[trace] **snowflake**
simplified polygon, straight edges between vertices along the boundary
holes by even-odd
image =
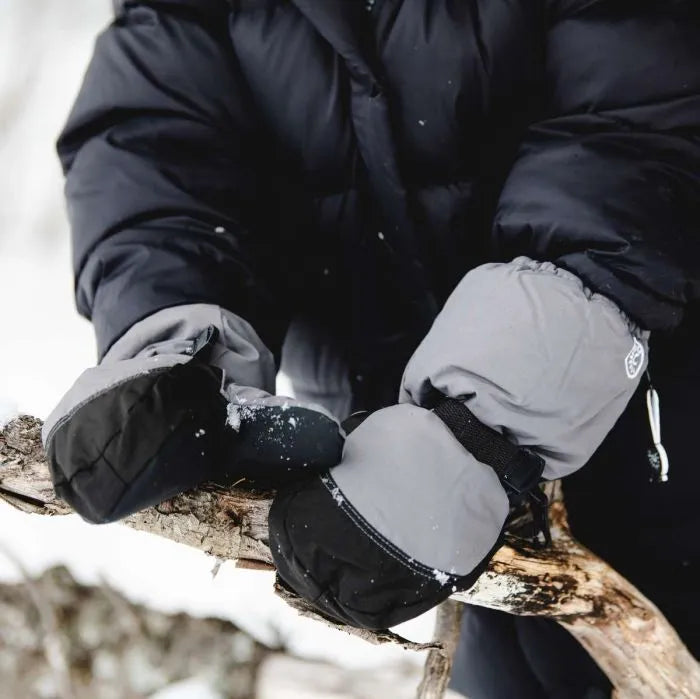
[[[446,585],[449,581],[449,575],[446,573],[437,569],[433,569],[432,573],[435,579],[438,583],[442,585]]]

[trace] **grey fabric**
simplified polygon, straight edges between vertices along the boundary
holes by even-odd
[[[42,430],[42,439],[45,447],[53,430],[66,420],[87,402],[122,382],[140,374],[189,361],[193,340],[211,324],[219,329],[219,335],[208,362],[224,371],[222,390],[230,400],[241,389],[236,382],[261,389],[254,395],[248,394],[246,398],[267,396],[274,386],[275,374],[274,358],[248,323],[234,314],[215,305],[203,304],[191,304],[164,309],[138,322],[113,345],[100,364],[83,372],[47,418]]]
[[[290,404],[302,406],[302,402],[273,395],[276,375],[274,358],[249,323],[235,314],[215,305],[207,304],[189,304],[164,309],[136,323],[112,346],[99,365],[83,372],[46,420],[42,430],[42,439],[45,446],[54,430],[87,402],[122,382],[140,374],[189,361],[194,339],[209,326],[215,326],[219,333],[207,362],[223,370],[221,391],[233,406],[230,423],[234,427],[236,420],[251,414],[256,408]],[[304,406],[332,417],[322,406],[304,403]],[[235,406],[240,406],[244,412],[236,413]]]
[[[461,446],[441,420],[428,410],[410,405],[398,405],[373,413],[346,440],[341,465],[330,470],[339,490],[333,497],[347,499],[377,532],[416,561],[434,569],[438,582],[443,572],[465,575],[471,572],[493,547],[508,513],[508,499],[494,471],[476,460]]]
[[[648,360],[648,333],[638,330],[610,300],[586,289],[577,277],[550,264],[519,257],[510,263],[484,265],[467,274],[448,300],[432,328],[407,365],[402,382],[400,401],[422,405],[428,400],[433,389],[449,397],[462,399],[481,422],[502,432],[515,443],[532,448],[546,460],[544,477],[552,479],[567,475],[585,464],[616,422],[635,391]]]
[[[342,351],[337,342],[325,328],[306,319],[298,317],[291,322],[283,344],[281,370],[290,379],[296,399],[321,405],[338,419],[343,420],[350,414],[352,407],[352,390],[348,376],[348,367]]]
[[[208,362],[224,371],[224,390],[228,391],[232,383],[258,388],[268,393],[274,393],[276,371],[273,355],[263,343],[251,325],[237,315],[218,306],[209,304],[191,304],[164,309],[137,323],[113,345],[102,360],[101,365],[109,365],[130,358],[149,358],[160,355],[186,354],[193,339],[207,327],[213,325],[218,329],[219,335]]]
[[[464,449],[441,420],[426,408],[440,394],[465,401],[477,418],[519,445],[530,447],[545,459],[545,478],[558,478],[584,465],[619,417],[635,390],[647,362],[648,334],[640,332],[609,299],[588,291],[577,277],[548,263],[519,258],[510,263],[484,265],[464,276],[405,369],[399,405],[372,414],[347,440],[342,463],[331,471],[341,499],[346,497],[376,532],[368,535],[383,537],[420,563],[441,571],[464,575],[472,571],[495,544],[508,512],[508,498],[494,471]]]
[[[124,358],[131,357],[143,360],[158,357],[162,367],[165,358],[176,353],[187,354],[195,337],[210,325],[216,326],[219,334],[207,362],[223,370],[222,393],[232,405],[241,407],[238,415],[246,416],[257,408],[290,405],[303,406],[320,412],[335,420],[328,410],[314,401],[313,396],[300,395],[298,400],[274,395],[276,372],[274,357],[249,323],[235,314],[218,306],[209,304],[191,304],[162,310],[136,324],[112,346],[100,366],[119,364]],[[308,352],[302,349],[301,356],[312,359]],[[230,423],[235,425],[235,417]]]

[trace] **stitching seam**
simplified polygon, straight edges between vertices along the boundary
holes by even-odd
[[[417,561],[409,561],[408,556],[369,525],[359,512],[352,505],[343,494],[343,501],[337,505],[370,540],[391,557],[411,571],[434,582],[439,582],[435,576],[434,569]],[[338,493],[343,493],[330,474],[326,476],[320,476],[320,480],[333,498],[337,501],[334,491]],[[444,571],[439,571],[446,575],[449,582],[455,582],[458,576]]]
[[[112,390],[115,389],[139,376],[151,374],[173,368],[174,365],[169,366],[160,365],[152,369],[139,372],[126,377],[119,381],[110,385],[95,393],[90,394],[87,398],[75,406],[55,423],[48,435],[46,441],[46,445],[48,446],[56,431],[68,421],[82,408],[91,402]]]

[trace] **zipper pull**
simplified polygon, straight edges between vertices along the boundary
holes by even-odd
[[[660,400],[657,392],[654,388],[648,370],[646,375],[649,386],[646,395],[647,410],[654,448],[648,450],[647,454],[651,467],[656,472],[656,481],[660,483],[669,481],[669,461],[667,453],[661,441],[660,404]]]

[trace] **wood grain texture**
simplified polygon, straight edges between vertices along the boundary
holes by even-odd
[[[440,646],[430,651],[426,660],[423,678],[417,692],[417,699],[440,699],[445,695],[451,674],[456,650],[459,642],[464,605],[463,603],[449,598],[438,607],[434,635],[435,640]]]
[[[603,561],[573,539],[566,524],[566,508],[556,495],[550,509],[553,545],[543,550],[511,536],[497,553],[486,571],[469,591],[453,595],[455,600],[521,615],[539,615],[557,620],[581,642],[614,684],[618,699],[685,697],[695,699],[700,696],[700,667],[659,610],[626,580]],[[268,543],[267,518],[273,494],[204,486],[125,519],[125,525],[153,533],[200,549],[220,559],[237,561],[238,566],[273,569]],[[54,495],[40,442],[40,421],[24,415],[8,424],[0,433],[0,498],[26,512],[48,515],[66,514],[71,510]],[[401,643],[406,648],[439,650],[447,659],[454,650],[452,630],[440,633],[433,644],[415,644],[390,633],[378,633],[341,627],[374,643]],[[278,586],[278,592],[300,612],[332,626],[341,626],[318,615],[306,602]]]

